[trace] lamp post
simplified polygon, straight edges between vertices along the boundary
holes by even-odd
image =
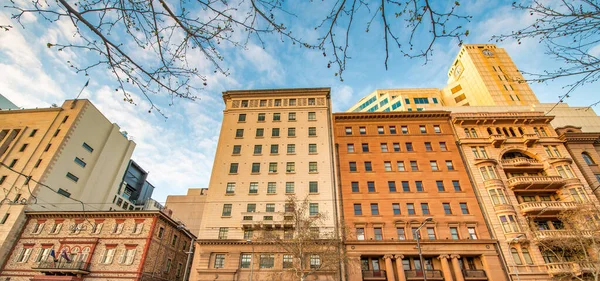
[[[511,253],[513,264],[513,268],[514,270],[518,281],[520,281],[519,273],[517,268],[515,259],[513,255],[512,256],[512,251],[510,245],[516,242],[518,242],[519,238],[523,237],[525,235],[523,234],[519,234],[519,235],[509,241],[509,250]]]
[[[253,244],[251,239],[247,239],[246,242],[251,244],[252,248],[251,260],[251,264],[250,266],[251,268],[250,277],[249,281],[251,281],[253,280],[253,276],[254,260],[254,244]]]
[[[432,221],[432,217],[427,217],[416,230],[417,245],[421,266],[423,273],[424,281],[427,281],[426,266],[425,266],[421,248],[420,245],[420,237],[421,239],[420,231],[423,226],[428,222]]]

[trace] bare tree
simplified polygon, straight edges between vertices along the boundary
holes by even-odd
[[[600,28],[600,2],[596,0],[562,0],[558,2],[535,0],[524,5],[513,1],[513,8],[527,13],[536,19],[532,24],[509,34],[504,34],[493,37],[498,43],[508,39],[516,39],[519,44],[525,39],[534,39],[545,45],[546,53],[558,61],[564,63],[564,67],[560,67],[555,69],[545,70],[541,73],[535,73],[523,72],[531,77],[521,82],[544,82],[560,78],[573,77],[576,81],[564,86],[567,90],[565,94],[560,97],[560,101],[568,98],[570,93],[580,86],[596,82],[600,77]]]
[[[283,232],[272,230],[264,230],[257,240],[258,243],[272,246],[273,250],[284,255],[284,266],[282,276],[283,280],[306,280],[312,276],[323,276],[332,280],[341,273],[341,266],[346,262],[346,256],[343,249],[339,230],[331,223],[327,223],[326,213],[310,214],[310,204],[307,199],[297,200],[293,195],[286,200],[286,206],[283,214],[284,222],[284,228]]]
[[[315,1],[313,8],[323,11],[323,7],[329,7],[311,32],[316,32],[318,40],[310,42],[292,32],[293,28],[305,31],[303,26],[292,26],[298,15],[291,12],[294,8],[280,0],[240,0],[236,1],[218,0],[179,1],[161,0],[50,0],[12,1],[3,7],[13,10],[12,18],[23,27],[30,23],[22,19],[28,14],[35,14],[50,23],[68,19],[76,29],[74,37],[64,42],[48,42],[47,46],[58,51],[71,50],[77,54],[77,61],[66,62],[75,72],[87,75],[94,69],[108,68],[114,78],[116,91],[122,92],[125,101],[135,103],[129,91],[135,90],[144,95],[151,105],[150,109],[160,111],[151,96],[164,93],[172,98],[196,99],[198,91],[207,85],[211,72],[228,75],[227,58],[221,46],[245,48],[249,42],[257,42],[265,48],[267,34],[287,43],[333,55],[326,66],[337,66],[335,73],[341,80],[349,54],[351,35],[361,37],[363,31],[368,32],[378,25],[382,31],[386,69],[390,54],[396,46],[400,54],[412,58],[429,58],[438,39],[455,39],[458,45],[469,32],[460,25],[471,17],[458,15],[455,10],[460,6],[458,1],[448,4],[432,4],[430,0],[384,0],[378,1],[354,0]],[[199,69],[201,62],[207,62],[209,69]],[[1,30],[10,30],[10,25],[2,25]],[[353,32],[357,26],[359,33]]]
[[[562,212],[556,217],[560,220],[560,224],[563,228],[547,235],[541,231],[537,238],[537,243],[544,256],[545,262],[555,269],[554,275],[555,279],[562,280],[592,280],[596,281],[600,280],[600,210],[598,206],[588,205],[582,205],[582,206],[572,210]]]

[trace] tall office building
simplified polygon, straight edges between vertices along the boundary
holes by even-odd
[[[112,123],[88,100],[66,100],[61,107],[18,110],[0,110],[0,160],[3,164],[0,168],[0,183],[4,196],[0,205],[0,262],[5,258],[25,220],[24,210],[49,211],[82,211],[82,205],[68,198],[76,199],[90,204],[85,206],[87,211],[109,209],[120,183],[136,143],[122,135],[117,125]]]
[[[598,201],[587,182],[580,180],[586,178],[577,167],[564,144],[550,124],[553,117],[540,112],[457,112],[451,114],[459,147],[462,152],[482,207],[492,230],[492,234],[497,238],[506,262],[509,266],[511,279],[530,280],[549,280],[553,277],[581,276],[594,268],[584,264],[576,264],[570,261],[575,256],[581,254],[574,246],[560,249],[552,248],[552,241],[571,239],[575,242],[578,236],[588,234],[576,231],[572,224],[563,221],[562,212],[577,210],[591,204],[597,206]],[[565,251],[569,253],[562,255],[556,253]],[[581,153],[579,146],[575,151]],[[588,169],[586,176],[590,177]]]
[[[496,281],[507,280],[504,265],[496,247],[497,242],[489,232],[455,140],[449,112],[441,111],[370,113],[334,113],[334,133],[340,179],[342,210],[346,230],[345,245],[349,260],[347,281],[375,280],[400,281],[411,280],[446,280],[492,280]]]
[[[289,270],[283,267],[289,256],[281,249],[276,249],[256,239],[264,230],[283,235],[289,225],[284,220],[285,206],[288,195],[295,195],[297,199],[309,201],[310,215],[325,217],[321,232],[331,231],[336,224],[336,212],[331,125],[330,88],[312,88],[304,89],[247,90],[223,92],[225,106],[221,130],[201,223],[192,270],[191,280],[263,280],[281,272],[289,274]]]
[[[116,210],[143,210],[147,200],[151,198],[151,197],[155,187],[147,181],[148,173],[139,164],[132,160],[130,160],[127,168],[123,176],[121,185],[116,194],[113,200],[114,205],[111,207]]]
[[[379,89],[368,95],[363,98],[349,109],[346,112],[380,112],[403,111],[421,111],[428,108],[436,110],[442,105],[441,93],[439,89],[433,88],[425,88],[421,89]]]

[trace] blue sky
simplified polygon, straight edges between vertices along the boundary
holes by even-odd
[[[326,68],[328,59],[321,52],[308,50],[280,42],[276,37],[267,37],[264,49],[252,40],[245,50],[229,48],[223,51],[226,56],[224,64],[232,71],[230,77],[211,73],[206,89],[197,94],[202,98],[198,101],[176,100],[173,106],[168,106],[170,99],[164,96],[153,96],[168,118],[148,112],[149,104],[133,92],[137,105],[125,104],[122,94],[114,91],[115,83],[107,73],[100,70],[96,71],[81,97],[89,99],[113,122],[117,123],[137,144],[133,157],[142,167],[150,172],[149,180],[156,186],[154,197],[163,202],[168,194],[185,194],[187,187],[207,187],[219,133],[223,107],[221,92],[226,90],[245,89],[307,87],[331,87],[334,112],[343,111],[365,95],[379,88],[442,88],[447,81],[446,73],[458,50],[457,42],[440,40],[434,47],[434,54],[426,65],[422,59],[407,59],[391,49],[389,69],[385,70],[381,29],[375,27],[365,34],[365,22],[357,21],[356,30],[352,35],[350,55],[343,83],[334,74],[334,70]],[[50,24],[39,17],[27,16],[25,30],[10,19],[10,11],[3,7],[0,11],[0,25],[15,25],[10,32],[0,31],[0,92],[19,106],[27,108],[48,106],[75,97],[88,78],[74,73],[66,61],[91,60],[95,59],[84,53],[60,52],[46,47],[46,43],[73,39],[74,28],[68,20]],[[492,35],[506,33],[533,21],[529,14],[513,10],[509,1],[478,1],[462,1],[459,12],[472,15],[473,19],[465,27],[471,32],[464,43],[489,43]],[[545,48],[533,39],[520,45],[513,42],[504,42],[498,45],[507,50],[519,69],[538,73],[561,65],[543,53]],[[316,1],[293,7],[299,17],[294,19],[292,29],[307,32],[306,38],[311,38],[310,27],[324,10],[320,5],[327,2]],[[542,102],[555,103],[564,92],[562,88],[568,81],[561,80],[547,84],[536,84],[531,86]],[[566,102],[574,106],[587,106],[599,100],[598,85],[590,85],[574,92]],[[207,64],[200,58],[194,58],[200,69]],[[600,46],[594,49],[600,53]]]

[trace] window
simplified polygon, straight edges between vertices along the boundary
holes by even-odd
[[[350,172],[355,172],[357,171],[356,162],[349,162],[349,166]]]
[[[317,153],[317,144],[309,144],[309,154],[313,154]]]
[[[378,126],[377,130],[378,128],[378,134],[383,134],[385,133],[384,128],[383,126]]]
[[[270,152],[272,154],[278,154],[278,145],[274,144],[275,145],[271,145]]]
[[[276,192],[276,182],[268,182],[267,187],[267,194],[275,194]]]
[[[237,155],[239,155],[241,152],[241,145],[234,145],[233,148],[232,154]]]
[[[453,171],[454,169],[453,162],[450,160],[446,160],[445,163],[446,161],[446,166],[448,170],[449,171]]]
[[[252,166],[251,171],[254,175],[256,173],[260,173],[260,163],[252,163]]]
[[[394,152],[400,152],[400,144],[398,143],[393,143],[393,148]]]
[[[369,192],[374,192],[376,191],[375,187],[375,183],[373,181],[369,181],[368,183],[367,181],[368,191]]]
[[[309,162],[309,173],[314,173],[318,172],[317,163],[318,162]]]
[[[116,249],[114,248],[110,248],[105,250],[104,254],[101,258],[100,263],[103,264],[112,264],[114,257],[114,256]]]
[[[247,204],[247,212],[255,212],[256,210],[256,204],[252,203],[251,204]]]
[[[422,214],[425,215],[431,214],[430,213],[428,203],[421,203]]]
[[[443,151],[447,151],[447,147],[445,142],[441,142],[439,144],[440,146],[440,150]]]
[[[414,204],[412,203],[407,203],[407,211],[409,215],[415,215],[415,213]]]
[[[356,234],[357,240],[365,240],[365,237],[364,228],[357,228],[356,230]]]
[[[501,224],[505,233],[518,232],[518,230],[519,230],[514,217],[513,215],[504,215],[499,217],[500,219]]]
[[[246,120],[246,114],[239,114],[238,117],[238,122],[245,122]],[[259,122],[260,120],[260,113],[259,115]]]
[[[400,207],[399,203],[392,203],[393,214],[396,215],[400,215],[401,213]]]
[[[288,115],[288,120],[291,121],[296,121],[296,113],[294,112],[289,112]]]
[[[422,192],[424,191],[422,181],[415,181],[416,191],[418,192]]]
[[[2,175],[4,176],[0,177],[0,184],[1,184],[6,180],[7,176],[6,175]]]
[[[38,130],[39,129],[33,129],[30,134],[29,137],[34,137]]]
[[[295,128],[288,128],[288,137],[294,137],[296,136],[296,132]]]
[[[316,131],[316,127],[309,127],[308,130],[309,130],[309,134],[307,135],[311,136],[315,136],[317,135]]]
[[[413,148],[413,146],[411,142],[407,142],[405,145],[406,147],[406,151],[410,152],[414,151]]]
[[[308,112],[308,119],[309,121],[313,121],[316,120],[316,112]]]
[[[396,192],[397,190],[396,191],[396,186],[395,181],[388,181],[388,187],[390,192]]]
[[[281,120],[280,113],[273,113],[273,121],[279,121]]]
[[[264,135],[264,128],[257,128],[256,131],[256,137],[263,137]]]
[[[359,192],[359,183],[357,182],[351,182],[352,193],[353,192]]]
[[[269,165],[269,173],[277,173],[277,162],[270,162]]]
[[[86,165],[86,163],[81,159],[77,157],[75,157],[74,162],[81,166],[81,167],[85,167]]]
[[[386,172],[391,172],[392,170],[391,162],[389,161],[385,161],[384,163],[384,167]]]
[[[318,182],[314,181],[310,181],[312,182],[309,182],[309,193],[318,193]]]
[[[469,214],[469,212],[468,208],[467,203],[460,203],[460,206],[462,214]]]
[[[78,182],[79,178],[71,173],[69,171],[66,175],[66,177],[74,181],[74,182]]]
[[[403,161],[397,161],[397,170],[400,171],[405,171],[405,166]]]
[[[517,265],[522,265],[522,261],[520,257],[516,248],[511,248],[511,252],[513,259],[514,263]]]
[[[352,153],[355,152],[354,148],[354,144],[347,144],[347,151],[348,153]]]
[[[286,182],[286,193],[294,193],[295,191],[295,183],[293,182]]]
[[[317,216],[319,214],[319,210],[318,203],[309,203],[309,215],[312,216]]]
[[[295,173],[295,162],[287,162],[286,165],[286,172],[289,173]]]
[[[396,127],[394,126],[389,126],[389,130],[390,134],[397,134]]]
[[[279,137],[280,135],[280,128],[272,128],[272,137]]]
[[[475,227],[468,227],[467,230],[468,228],[469,238],[472,239],[477,239],[477,236]]]
[[[408,181],[402,181],[402,188],[403,192],[410,192],[410,188],[409,183]]]
[[[256,145],[255,144],[253,153],[254,155],[258,155],[262,154],[262,145]]]
[[[443,205],[444,213],[448,215],[452,214],[451,207],[449,203],[442,203]]]
[[[354,215],[362,215],[362,208],[361,204],[354,204]]]
[[[383,240],[382,229],[383,228],[377,227],[375,228],[374,229],[374,236],[375,240]]]
[[[42,248],[38,253],[37,258],[36,256],[35,262],[39,262],[46,261],[48,256],[49,256],[51,249],[52,248]]]
[[[436,181],[436,187],[437,185],[438,192],[445,192],[445,188],[443,182],[444,181]]]
[[[91,146],[84,142],[82,145],[83,148],[87,150],[87,151],[91,153],[91,151],[92,153],[94,149]],[[35,131],[37,131],[36,129]]]
[[[418,168],[417,161],[410,161],[411,169],[413,171],[418,171]]]
[[[265,206],[265,212],[275,212],[275,204],[273,203],[267,203]]]
[[[18,161],[18,159],[13,159],[9,165],[9,168],[13,168],[16,164]]]
[[[427,227],[427,231],[428,239],[431,240],[435,240],[436,238],[435,229],[432,227]]]
[[[582,155],[582,157],[587,165],[595,165],[595,163],[592,159],[590,155],[584,152],[584,153],[580,154]]]
[[[113,226],[112,233],[114,234],[118,234],[122,233],[122,232],[124,228],[124,221],[118,221],[120,222],[116,222]]]
[[[533,265],[533,261],[529,252],[528,248],[522,248],[522,254],[524,259],[527,264],[532,265]]]
[[[217,254],[215,255],[214,268],[224,268],[225,260],[225,254]]]
[[[144,227],[144,223],[142,222],[135,222],[134,227],[132,233],[136,234],[140,234],[143,230]]]
[[[34,168],[38,168],[40,166],[42,159],[38,159],[35,165],[34,164]],[[0,183],[1,185],[1,181]]]
[[[32,233],[35,234],[40,234],[43,229],[45,225],[45,223],[41,222],[43,223],[37,223],[35,224],[33,230],[32,228]]]
[[[237,129],[236,132],[236,138],[242,138],[244,133],[244,129]]]
[[[228,228],[226,227],[220,227],[219,230],[218,239],[227,239],[228,232]]]
[[[387,143],[382,143],[380,144],[381,152],[388,152],[388,148]]]
[[[374,215],[379,215],[379,213],[378,204],[376,203],[372,203],[370,204],[371,208],[371,214]]]
[[[315,98],[308,98],[308,105],[315,105],[316,103],[316,102]]]
[[[457,240],[460,239],[458,233],[458,228],[456,227],[450,227],[450,231],[451,237],[453,240]]]
[[[258,182],[251,182],[249,188],[249,193],[252,194],[257,194],[258,192]]]
[[[369,148],[368,143],[362,143],[361,148],[362,146],[362,152],[369,152]]]
[[[455,191],[462,191],[460,184],[458,180],[453,180],[452,183]]]
[[[495,168],[492,166],[484,166],[479,168],[482,175],[484,181],[487,180],[492,179],[496,179],[497,177],[495,172]]]
[[[33,249],[31,248],[23,248],[19,254],[16,261],[18,263],[23,263],[27,262],[30,256]]]
[[[282,267],[285,268],[292,268],[293,266],[293,256],[291,255],[286,254],[284,255],[283,256],[283,263]]]
[[[231,163],[230,166],[229,173],[232,174],[237,174],[238,172],[238,163]]]
[[[352,127],[345,127],[345,134],[348,135],[352,135]]]
[[[432,171],[439,171],[439,169],[436,161],[434,160],[429,162],[431,163],[430,164]]]
[[[425,145],[426,151],[432,151],[432,147],[430,142],[425,142]]]
[[[232,206],[232,204],[225,204],[223,205],[222,216],[231,216]]]
[[[489,192],[491,198],[494,205],[502,204],[506,204],[507,202],[504,193],[502,189],[491,189],[487,192]]]
[[[406,240],[406,236],[404,227],[398,227],[396,228],[397,230],[397,234],[398,240]]]
[[[401,130],[402,134],[408,134],[408,127],[406,126],[401,126]]]
[[[19,152],[22,152],[27,148],[28,144],[26,143],[24,144],[23,144],[21,148],[20,147]]]
[[[266,118],[266,114],[264,113],[258,113],[258,122],[264,122]]]
[[[361,135],[365,135],[366,133],[366,127],[359,127],[359,132]]]
[[[439,125],[434,125],[433,128],[434,128],[434,132],[437,134],[440,134],[441,132],[441,130]]]
[[[365,170],[366,172],[370,172],[374,170],[372,170],[372,165],[370,161],[366,161],[365,163],[364,161]]]
[[[427,133],[427,131],[426,126],[422,125],[420,125],[419,128],[420,128],[420,132],[423,134]]]
[[[290,154],[295,154],[295,144],[287,144],[287,153]]]

